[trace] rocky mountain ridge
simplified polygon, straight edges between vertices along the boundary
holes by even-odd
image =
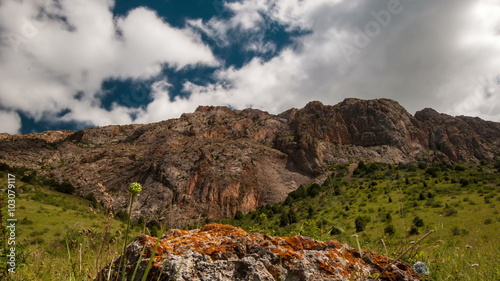
[[[464,161],[473,163],[497,158],[500,153],[500,124],[471,117],[452,117],[426,108],[413,116],[395,101],[385,99],[371,100],[347,99],[337,105],[331,106],[316,102],[309,103],[302,109],[291,109],[277,115],[254,109],[232,110],[226,107],[201,106],[193,113],[186,113],[179,118],[151,124],[97,127],[78,131],[55,131],[24,135],[0,134],[0,165],[28,169],[23,173],[40,178],[49,178],[58,183],[70,183],[79,195],[92,197],[101,202],[109,194],[114,200],[110,205],[117,211],[127,206],[126,188],[130,182],[140,182],[145,188],[134,206],[134,216],[144,216],[149,219],[167,219],[170,227],[179,227],[192,222],[231,216],[238,210],[246,212],[265,204],[284,200],[288,193],[324,174],[329,164],[357,162],[361,160],[393,163],[424,161]]]

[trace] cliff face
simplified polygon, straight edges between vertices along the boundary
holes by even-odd
[[[217,280],[221,281],[240,280],[259,280],[263,281],[286,280],[402,280],[422,280],[413,270],[411,266],[371,252],[358,250],[336,241],[320,242],[304,236],[284,237],[275,237],[259,234],[249,234],[239,228],[226,225],[211,224],[199,229],[189,231],[171,230],[163,235],[160,241],[153,237],[142,235],[129,244],[125,253],[126,261],[127,280],[131,280],[137,263],[139,264],[135,280],[140,280],[145,273],[147,265],[157,244],[153,264],[146,280],[155,280],[161,275],[162,280]],[[108,275],[113,280],[119,276],[123,255],[101,271],[96,281],[107,280]],[[379,279],[375,278],[387,267],[388,268]]]
[[[0,134],[0,162],[13,167],[22,167],[35,171],[38,177],[48,177],[60,182],[70,182],[82,196],[92,194],[100,201],[106,192],[114,197],[113,207],[118,211],[126,206],[126,188],[130,182],[142,182],[144,190],[134,206],[134,216],[143,215],[149,219],[170,218],[170,227],[179,227],[189,222],[232,215],[238,210],[249,211],[260,205],[283,200],[289,192],[321,175],[329,164],[354,162],[362,160],[394,163],[418,161],[477,161],[498,157],[500,152],[500,124],[469,117],[453,117],[425,109],[412,116],[395,101],[348,99],[332,107],[313,101],[302,109],[292,109],[276,116],[254,109],[234,111],[226,107],[199,107],[194,113],[184,114],[179,118],[153,124],[98,127],[75,132],[59,131],[25,135]]]

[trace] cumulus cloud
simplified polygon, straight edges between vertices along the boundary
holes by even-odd
[[[500,109],[490,105],[499,103],[498,87],[485,93],[484,88],[485,82],[492,87],[500,73],[500,35],[498,31],[500,24],[500,3],[494,0],[456,1],[414,1],[404,0],[372,1],[362,0],[350,1],[324,0],[320,1],[280,0],[274,1],[247,1],[227,5],[234,15],[225,26],[220,18],[208,22],[202,27],[209,31],[218,30],[214,34],[227,33],[238,26],[237,21],[248,31],[261,32],[262,20],[266,18],[284,24],[288,30],[309,30],[308,34],[296,39],[295,45],[282,51],[278,56],[268,61],[253,60],[240,69],[223,69],[218,74],[218,78],[232,87],[216,87],[212,85],[204,87],[190,87],[194,92],[209,95],[227,95],[236,107],[251,105],[275,112],[283,110],[290,106],[303,106],[307,101],[316,99],[328,103],[336,103],[346,97],[375,98],[383,97],[396,99],[411,112],[428,107],[452,114],[474,115],[493,120],[500,120]]]
[[[143,8],[133,9],[126,16],[116,17],[111,12],[114,2],[110,0],[67,0],[38,2],[34,1],[5,1],[0,6],[0,107],[3,115],[17,121],[15,111],[22,111],[37,119],[73,121],[94,125],[155,122],[192,111],[199,105],[229,105],[235,108],[255,107],[275,113],[294,107],[302,107],[311,99],[334,105],[346,97],[373,98],[391,98],[397,100],[411,112],[428,107],[454,115],[470,115],[500,121],[500,16],[500,3],[496,0],[456,0],[432,1],[390,0],[380,1],[358,0],[265,0],[224,2],[221,13],[208,20],[190,19],[183,29],[173,28],[153,11]],[[100,99],[105,94],[101,88],[102,81],[109,78],[151,81],[150,103],[142,108],[131,108],[114,104],[108,110],[102,107]],[[186,96],[174,96],[168,77],[160,76],[161,68],[167,66],[177,70],[200,65],[218,67],[210,84],[197,84],[193,81],[185,82],[182,89]],[[213,48],[237,47],[257,55],[240,67],[222,66],[199,34],[209,37]],[[280,50],[275,39],[264,36],[266,29],[277,26],[289,32],[301,31],[301,35],[292,38],[292,44]],[[17,125],[3,130],[18,131]],[[263,59],[258,54],[274,54]]]
[[[136,110],[114,104],[110,110],[103,109],[100,102],[102,96],[101,83],[108,78],[122,79],[150,79],[156,77],[164,66],[180,69],[189,65],[205,65],[214,66],[219,65],[209,47],[201,41],[200,36],[188,28],[180,29],[172,27],[153,11],[140,7],[130,11],[125,17],[114,17],[111,11],[115,1],[89,0],[36,1],[4,1],[0,6],[0,106],[11,111],[20,111],[37,120],[61,121],[77,121],[93,125],[120,124],[133,122],[131,116]]]
[[[11,134],[18,134],[21,128],[21,119],[19,115],[15,112],[12,112],[0,110],[0,120],[3,120],[0,124],[0,132],[10,133]]]

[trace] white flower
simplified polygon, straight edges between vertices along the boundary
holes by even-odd
[[[419,274],[429,274],[430,272],[428,268],[425,263],[418,261],[414,264],[413,269]]]

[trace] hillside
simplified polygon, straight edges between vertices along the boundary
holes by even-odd
[[[412,116],[395,101],[385,99],[371,100],[347,99],[337,105],[329,106],[313,101],[302,109],[292,109],[277,115],[253,109],[231,110],[226,107],[199,107],[194,113],[184,114],[179,118],[152,124],[98,127],[75,132],[69,131],[56,131],[25,135],[0,134],[0,165],[3,171],[19,171],[18,177],[51,185],[57,190],[95,199],[104,204],[103,190],[114,198],[112,206],[116,212],[126,207],[126,187],[131,182],[141,182],[145,188],[133,208],[133,217],[166,222],[169,227],[181,227],[188,224],[235,215],[237,211],[249,212],[260,206],[285,200],[289,192],[296,190],[299,186],[322,180],[329,175],[328,166],[337,163],[350,163],[362,160],[389,163],[414,163],[420,161],[432,163],[452,163],[459,161],[478,164],[482,160],[492,160],[500,155],[500,124],[469,117],[454,117],[438,113],[431,109],[425,109]]]
[[[493,165],[484,163],[478,166],[456,165],[399,164],[395,165],[380,163],[357,163],[349,165],[337,164],[328,169],[333,173],[323,183],[303,186],[291,193],[283,203],[267,205],[247,214],[239,213],[233,218],[221,220],[218,222],[241,227],[247,231],[282,236],[304,235],[320,240],[335,240],[395,258],[427,232],[434,232],[413,250],[401,257],[403,261],[411,263],[423,261],[429,266],[431,274],[427,280],[498,280],[500,276],[498,269],[500,258],[499,246],[500,216],[500,161]],[[349,167],[357,167],[353,172],[349,175]]]
[[[464,163],[446,164],[392,164],[369,162],[330,165],[325,169],[329,175],[323,182],[302,186],[288,195],[283,203],[266,205],[248,213],[237,212],[235,216],[218,222],[244,228],[240,230],[228,226],[192,225],[182,230],[170,230],[164,235],[151,224],[147,225],[153,236],[162,237],[157,262],[152,264],[151,275],[160,274],[167,278],[178,276],[177,269],[181,269],[184,280],[190,280],[194,273],[198,277],[221,273],[230,276],[260,276],[267,279],[269,274],[279,279],[284,276],[315,276],[315,280],[329,279],[322,269],[325,255],[336,254],[334,260],[338,263],[349,257],[347,264],[358,265],[354,267],[342,267],[327,274],[337,274],[363,280],[363,276],[375,278],[387,260],[397,258],[399,264],[407,268],[417,261],[424,261],[430,269],[430,276],[423,276],[423,280],[497,280],[500,276],[496,265],[500,262],[498,251],[500,224],[500,162],[483,161],[479,166]],[[18,181],[19,257],[19,270],[12,280],[72,280],[69,276],[74,276],[78,280],[95,280],[99,272],[106,273],[120,254],[126,225],[107,215],[108,211],[91,209],[97,202],[92,198],[85,199],[50,190],[46,186]],[[129,233],[128,241],[137,236],[127,249],[131,264],[127,268],[134,271],[134,262],[140,260],[139,277],[150,258],[138,258],[144,246],[148,246],[146,253],[150,253],[156,239],[142,234],[148,232],[143,221]],[[402,252],[430,230],[435,231],[410,252],[399,258]],[[237,246],[242,240],[254,247],[242,248]],[[350,253],[337,256],[339,249]],[[363,260],[356,255],[363,248]],[[6,175],[0,171],[0,178],[5,182]],[[227,257],[235,257],[231,262],[227,262]],[[213,259],[215,264],[204,262]],[[160,267],[163,263],[171,266]]]

